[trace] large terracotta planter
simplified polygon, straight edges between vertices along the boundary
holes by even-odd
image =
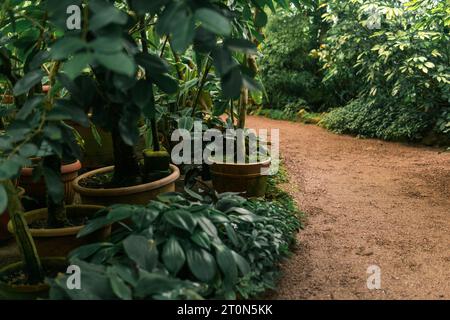
[[[114,170],[114,166],[107,167],[91,171],[81,175],[73,181],[73,187],[76,192],[80,194],[81,200],[83,204],[88,204],[109,206],[113,204],[138,204],[145,205],[151,200],[155,199],[159,194],[175,191],[175,181],[180,177],[180,170],[175,166],[170,164],[171,173],[170,175],[162,179],[152,182],[129,187],[114,188],[108,189],[103,189],[87,188],[80,185],[81,180],[97,174],[112,172]]]
[[[238,192],[243,193],[244,196],[249,197],[264,197],[266,190],[268,176],[261,174],[262,170],[270,168],[271,160],[270,158],[262,162],[248,164],[246,163],[241,164],[217,162],[216,161],[210,166],[210,170],[214,187],[219,193],[228,192]]]
[[[83,225],[79,226],[51,229],[36,229],[30,228],[30,232],[34,240],[39,255],[45,257],[66,257],[71,250],[86,244],[104,241],[109,236],[111,231],[111,227],[107,226],[85,237],[80,238],[76,238],[76,236],[80,230],[85,226]],[[83,218],[85,217],[92,218],[94,214],[103,208],[102,206],[80,205],[66,206],[67,216],[72,218],[79,217]],[[48,215],[47,208],[42,208],[25,213],[25,218],[28,224],[39,219],[47,219]],[[11,221],[8,225],[8,229],[11,233],[15,233]]]
[[[0,241],[8,240],[8,239],[12,238],[12,234],[10,233],[9,232],[7,227],[9,220],[9,214],[7,210],[1,215],[0,216]],[[25,189],[18,187],[19,191],[18,193],[19,199],[23,197],[25,193]]]
[[[23,268],[22,262],[17,262],[3,267],[0,269],[0,300],[26,300],[47,299],[49,292],[49,286],[45,283],[34,285],[12,285],[1,281],[3,277],[20,270]],[[41,262],[44,269],[50,267],[65,273],[67,266],[67,262],[65,258],[59,257],[61,258],[42,258]]]
[[[45,181],[43,177],[39,181],[34,182],[32,178],[33,170],[35,170],[31,167],[22,168],[18,184],[25,189],[27,195],[37,201],[38,206],[42,207],[46,205],[46,188]],[[62,165],[61,168],[61,178],[64,184],[64,198],[66,204],[72,204],[74,200],[75,193],[72,187],[72,181],[78,176],[78,172],[81,168],[81,163],[77,160],[71,163]]]

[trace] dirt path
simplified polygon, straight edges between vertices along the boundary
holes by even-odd
[[[295,197],[301,209],[307,213],[305,228],[298,236],[299,243],[291,259],[284,264],[279,289],[274,298],[285,299],[450,299],[450,153],[444,153],[437,149],[414,147],[374,140],[363,140],[352,137],[335,135],[315,126],[255,117],[250,117],[247,126],[251,128],[280,128],[280,149],[290,176],[290,183],[284,187]],[[381,269],[381,290],[371,290],[367,288],[367,268],[371,265],[378,265]]]

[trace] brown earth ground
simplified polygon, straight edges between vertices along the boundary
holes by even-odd
[[[290,176],[290,183],[283,186],[294,197],[302,211],[306,213],[305,229],[298,234],[298,243],[291,258],[284,263],[282,276],[277,292],[270,298],[281,299],[450,299],[450,153],[439,149],[408,146],[401,144],[336,135],[316,126],[249,116],[247,127],[252,128],[280,128],[280,151]],[[372,265],[381,267],[381,290],[371,290],[367,289],[367,268]]]

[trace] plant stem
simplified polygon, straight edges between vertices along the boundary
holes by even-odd
[[[18,193],[10,179],[5,181],[1,182],[5,188],[8,196],[8,210],[11,222],[15,231],[15,236],[22,258],[24,271],[28,278],[29,284],[34,284],[42,282],[44,278],[44,274],[40,260],[32,237],[28,228],[27,222],[23,216],[23,209],[19,199]]]
[[[68,225],[69,223],[67,217],[64,199],[60,201],[56,201],[47,193],[48,218],[47,221],[48,226],[52,228],[60,228]],[[60,181],[61,179],[61,159],[56,155],[52,155],[44,157],[43,164],[45,167],[53,171],[57,176]]]
[[[212,66],[207,57],[205,69],[202,76],[200,84],[192,109],[192,116],[196,115],[195,114],[196,108],[199,102],[200,98],[200,96],[206,83],[207,77]]]

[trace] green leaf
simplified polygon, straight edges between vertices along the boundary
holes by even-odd
[[[205,8],[201,8],[196,11],[195,14],[196,19],[200,21],[203,28],[212,32],[219,35],[226,36],[230,35],[232,30],[231,24],[229,20],[221,14],[211,9]]]
[[[61,178],[60,174],[55,173],[54,171],[46,167],[43,167],[43,173],[48,193],[54,202],[57,203],[63,201],[64,197],[64,185],[61,179]]]
[[[61,60],[66,59],[73,54],[85,48],[86,48],[86,42],[78,38],[72,37],[63,37],[54,44],[51,48],[50,55],[51,53],[51,58],[57,60]]]
[[[221,245],[216,247],[216,259],[219,266],[225,277],[225,281],[229,284],[230,287],[236,283],[238,276],[238,269],[231,250],[224,246]]]
[[[81,229],[77,235],[77,238],[80,238],[90,234],[110,224],[111,224],[111,220],[109,219],[105,216],[101,216],[96,218],[89,220],[85,227]]]
[[[214,279],[217,270],[216,263],[213,256],[210,253],[203,249],[198,249],[192,248],[187,250],[187,259],[188,265],[191,271],[198,280],[206,282],[210,282]]]
[[[67,120],[71,120],[79,124],[84,127],[89,127],[89,120],[85,112],[75,104],[68,100],[63,100],[61,99],[56,102],[55,106],[47,115],[47,120],[52,121]]]
[[[123,246],[125,251],[129,258],[135,262],[138,266],[150,272],[156,267],[158,255],[157,249],[155,244],[153,240],[149,240],[143,236],[131,235],[123,241]]]
[[[162,255],[162,259],[167,269],[172,273],[176,275],[182,267],[186,261],[186,257],[183,249],[175,237],[170,237],[168,241],[164,244]]]
[[[33,111],[36,107],[40,105],[43,100],[44,96],[38,96],[27,100],[17,113],[16,115],[16,119],[23,120],[25,120]]]
[[[21,168],[21,164],[16,161],[13,160],[13,159],[9,159],[2,162],[0,162],[0,180],[6,180],[11,178],[17,175]]]
[[[0,186],[0,216],[4,213],[7,208],[8,201],[8,197],[5,189],[3,185],[1,183]]]
[[[140,65],[145,69],[147,74],[158,73],[164,74],[165,73],[169,72],[169,68],[166,62],[158,56],[153,54],[145,53],[139,53],[136,57],[136,62]]]
[[[122,52],[117,53],[113,54],[101,54],[96,52],[95,57],[97,62],[106,68],[114,72],[125,75],[130,77],[134,75],[136,70],[136,66],[132,58]]]
[[[93,62],[93,57],[91,54],[87,53],[80,53],[75,55],[74,55],[72,59],[64,64],[63,68],[62,69],[71,80],[75,79],[87,66]]]
[[[171,77],[171,76],[164,74],[150,74],[149,76],[156,85],[164,92],[168,94],[174,94],[177,92],[178,88],[178,82]]]
[[[123,300],[131,300],[132,298],[132,293],[131,289],[118,275],[112,267],[108,267],[106,272],[109,277],[111,285],[111,287],[113,291],[116,296]]]
[[[176,209],[178,210],[170,210],[166,212],[163,216],[165,220],[175,227],[188,231],[192,233],[196,225],[196,222],[192,217],[191,213],[188,211],[180,209]]]
[[[192,242],[193,242],[203,249],[210,250],[211,246],[211,242],[206,232],[202,231],[196,231],[191,237]]]
[[[150,298],[156,294],[160,294],[171,291],[179,287],[184,283],[179,280],[171,278],[170,277],[155,273],[150,273],[140,269],[140,276],[137,285],[135,289],[135,295],[139,298]]]
[[[254,54],[257,52],[257,48],[255,44],[248,40],[242,39],[227,39],[225,42],[225,46],[229,48],[231,50],[241,52],[247,54]]]
[[[198,223],[203,230],[209,235],[214,238],[215,238],[219,235],[215,226],[208,218],[204,217],[200,217],[196,220],[198,220]]]
[[[191,117],[182,117],[177,120],[178,124],[178,128],[180,129],[184,129],[190,131],[193,129],[194,125],[194,119]]]
[[[268,18],[266,13],[262,10],[257,10],[257,12],[255,18],[255,25],[257,28],[261,28],[265,26],[266,26],[267,22],[268,22]]]
[[[80,259],[84,260],[90,257],[100,250],[106,248],[113,247],[114,245],[110,243],[92,243],[94,244],[90,244],[82,246],[70,252],[69,257],[71,259]]]
[[[183,27],[177,28],[172,32],[171,45],[175,52],[181,53],[185,51],[193,41],[195,34],[195,20],[193,16],[189,13],[187,15],[183,16],[181,21],[179,22]]]
[[[13,92],[15,96],[18,96],[28,92],[31,88],[40,83],[45,73],[41,70],[36,70],[28,73],[22,78],[18,81],[14,87]]]
[[[38,151],[38,147],[35,144],[31,143],[26,143],[26,144],[22,146],[19,150],[20,155],[23,157],[29,158],[34,156],[36,155]]]
[[[100,37],[89,43],[89,46],[97,52],[102,53],[115,53],[120,52],[123,48],[123,40],[121,37],[105,36],[104,37]]]
[[[102,5],[102,8],[98,10],[90,20],[89,23],[89,30],[95,31],[106,26],[110,24],[115,24],[124,25],[127,21],[128,17],[125,13],[119,10],[112,5]]]
[[[237,99],[240,95],[243,82],[243,78],[239,68],[234,68],[227,74],[221,79],[222,87],[222,89],[224,96],[229,97],[227,98]]]
[[[246,259],[234,251],[232,251],[233,258],[241,273],[244,276],[250,273],[251,271],[250,265],[249,264]]]

